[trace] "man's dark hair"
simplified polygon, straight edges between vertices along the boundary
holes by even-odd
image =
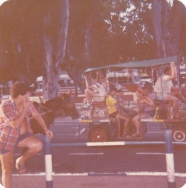
[[[96,79],[96,76],[92,74],[90,77],[90,78],[95,79]]]
[[[151,92],[153,91],[153,87],[152,83],[151,83],[147,81],[146,81],[142,83],[142,89],[146,89]]]
[[[110,85],[109,88],[109,92],[114,91],[118,92],[117,91],[117,90],[114,85]]]
[[[90,76],[90,78],[96,79],[97,77],[95,72],[91,72],[89,76]]]
[[[116,78],[112,77],[107,78],[109,79],[107,80],[112,81],[116,82]]]
[[[29,90],[28,86],[24,83],[17,82],[15,83],[11,86],[9,93],[10,91],[10,95],[12,98],[16,98],[20,95],[25,95]]]
[[[168,72],[171,68],[172,67],[168,66],[164,68],[164,74],[167,74]]]

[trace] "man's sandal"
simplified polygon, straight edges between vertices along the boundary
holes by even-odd
[[[121,137],[121,138],[125,138],[128,139],[126,138],[131,138],[131,135],[125,134],[124,133]]]
[[[135,133],[131,136],[134,138],[141,137],[141,134],[139,133]]]
[[[18,170],[19,174],[23,174],[26,173],[27,170],[26,169],[24,164],[17,164],[16,162],[16,169]]]

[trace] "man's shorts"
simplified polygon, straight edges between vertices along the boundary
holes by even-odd
[[[29,132],[27,132],[19,136],[18,141],[17,139],[17,143],[23,140],[28,137],[32,136],[33,135]],[[4,149],[0,149],[0,155],[6,154],[7,153],[11,151],[9,151]]]
[[[33,134],[29,132],[27,132],[19,136],[18,141],[17,139],[17,143],[23,140],[28,137],[33,136]]]
[[[95,98],[95,95],[92,99],[92,102],[104,102],[105,100],[105,96],[96,96]]]
[[[112,118],[116,118],[116,117],[118,113],[118,111],[114,111],[116,112],[109,114],[109,117]]]
[[[149,115],[150,117],[154,117],[155,113],[155,110],[150,110],[152,111],[146,111],[145,113]]]
[[[124,111],[127,115],[129,112],[129,110],[122,107],[123,113]]]
[[[0,149],[0,155],[6,154],[7,153],[11,151],[9,151],[4,149]]]
[[[166,100],[164,99],[168,96],[170,96],[170,94],[168,93],[163,93],[165,94],[160,93],[156,93],[156,99],[161,100]]]

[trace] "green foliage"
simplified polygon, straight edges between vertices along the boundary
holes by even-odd
[[[35,0],[18,0],[14,1],[8,1],[3,4],[0,8],[0,41],[1,45],[0,60],[0,81],[15,80],[23,80],[29,83],[35,82],[36,77],[42,75],[44,70],[44,65],[46,61],[46,50],[44,44],[44,33],[49,38],[51,43],[51,47],[55,53],[62,50],[58,48],[58,34],[61,29],[61,16],[60,18],[62,4],[60,0],[55,0],[55,3],[51,1]],[[52,60],[54,60],[54,66],[56,61],[60,61],[60,59],[56,59],[55,55],[53,55]],[[59,58],[63,58],[59,56]]]
[[[154,55],[153,50],[154,46],[153,35],[152,25],[151,12],[151,2],[143,0],[139,1],[133,0],[127,0],[129,1],[122,0],[118,1],[110,0],[104,3],[105,8],[109,10],[110,14],[104,14],[107,15],[104,19],[107,25],[107,31],[105,34],[105,46],[107,46],[107,62],[111,63],[115,63],[129,61],[148,59],[153,58]]]
[[[42,20],[40,14],[39,6],[32,1],[25,2],[18,0],[20,1],[9,1],[3,4],[0,8],[0,21],[1,25],[0,30],[1,35],[0,38],[1,43],[1,47],[2,52],[0,58],[0,81],[7,80],[21,80],[32,81],[40,74],[42,67],[40,63],[44,61],[43,54],[42,30],[41,26]]]
[[[83,65],[84,70],[89,67],[93,67],[122,62],[138,60],[150,59],[154,58],[154,49],[155,45],[153,35],[153,27],[151,14],[152,2],[149,0],[109,0],[105,1],[103,0],[91,1],[79,0],[81,1],[70,0],[70,15],[68,39],[69,49],[73,61],[70,61],[68,57],[65,66],[68,67],[71,63],[71,67],[78,62],[78,69]],[[86,50],[88,51],[89,58],[85,58]],[[88,38],[85,38],[85,33],[88,32]],[[87,43],[88,45],[88,49],[84,48]]]
[[[69,18],[67,44],[66,53],[64,63],[61,50],[58,39],[62,26],[61,22],[62,18],[61,0],[50,1],[38,0],[16,0],[4,3],[0,8],[0,81],[22,79],[32,83],[36,77],[43,74],[44,65],[46,61],[46,51],[45,47],[44,34],[46,34],[51,44],[51,48],[54,53],[52,56],[53,66],[51,71],[57,71],[59,63],[63,64],[62,68],[68,70],[70,75],[74,75],[75,67],[79,77],[86,68],[124,62],[151,59],[156,58],[156,45],[154,28],[152,14],[152,4],[153,0],[69,0],[70,7],[69,10],[70,14]],[[172,41],[170,46],[173,46],[172,50],[178,49],[177,46],[184,49],[185,44],[176,34],[176,29],[173,32],[174,37],[169,35],[166,39]],[[171,11],[176,15],[180,15],[178,19],[184,19],[178,11],[182,8]],[[176,23],[176,19],[169,18],[169,23],[174,19],[174,28],[177,28]],[[174,40],[180,40],[179,44],[173,47]],[[185,38],[182,32],[181,38]],[[9,71],[8,75],[5,70]],[[177,4],[179,3],[175,0]],[[183,22],[178,22],[183,24]]]

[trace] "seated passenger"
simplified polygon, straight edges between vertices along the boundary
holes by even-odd
[[[139,114],[132,118],[132,120],[131,120],[134,125],[136,129],[136,132],[131,136],[134,137],[140,137],[141,135],[141,130],[140,132],[141,126],[140,120],[141,118],[154,117],[155,113],[155,106],[154,102],[155,96],[153,93],[150,93],[153,91],[153,87],[148,84],[145,84],[142,88],[138,88],[138,91],[136,92],[137,96],[137,99],[139,107]]]
[[[123,86],[116,82],[116,79],[112,77],[111,76],[108,80],[109,82],[109,86],[113,85],[117,90],[118,91],[123,91],[124,90]]]
[[[86,74],[84,75],[85,81],[86,86],[85,93],[87,104],[87,106],[91,106],[91,103],[92,101],[97,102],[101,102],[105,101],[106,92],[105,88],[103,84],[99,82],[98,83],[96,79],[92,74],[91,79],[91,85],[89,84],[88,79],[88,75]]]
[[[127,109],[123,106],[125,106],[125,101],[123,99],[124,91],[124,87],[118,83],[117,84],[115,78],[111,77],[110,79],[109,77],[109,86],[113,85],[117,90],[116,96],[118,103],[118,109],[119,109],[124,112],[122,113],[126,113],[127,117],[128,115],[129,117],[130,118],[137,114],[137,112],[133,109]]]
[[[120,120],[124,120],[124,122],[123,137],[125,137],[126,139],[127,135],[127,129],[129,121],[130,118],[125,114],[117,109],[118,108],[118,104],[116,98],[115,99],[117,90],[112,84],[109,88],[109,94],[106,99],[106,103],[108,111],[109,117],[112,118],[116,118],[118,123],[120,123]]]
[[[102,71],[97,71],[96,75],[97,73],[97,82],[102,83],[106,91],[106,94],[108,92],[109,88],[108,82],[104,75]]]
[[[135,116],[136,114],[137,116],[137,112],[133,109],[129,108],[131,109],[126,109],[125,106],[125,102],[123,98],[124,93],[123,88],[122,86],[118,91],[117,89],[117,94],[118,108],[120,110],[124,112],[122,113],[126,113],[126,116],[127,114],[129,118],[131,118]]]
[[[186,102],[186,99],[184,95],[184,92],[180,92],[186,90],[186,88],[184,87],[179,88],[173,87],[172,79],[173,81],[176,77],[176,73],[175,64],[174,62],[171,62],[169,67],[166,67],[164,70],[164,74],[158,78],[155,84],[154,91],[156,93],[157,99],[162,100],[164,100],[172,102],[172,104],[174,111],[174,118],[179,118],[179,111],[178,104],[178,100],[179,98],[182,102]]]

